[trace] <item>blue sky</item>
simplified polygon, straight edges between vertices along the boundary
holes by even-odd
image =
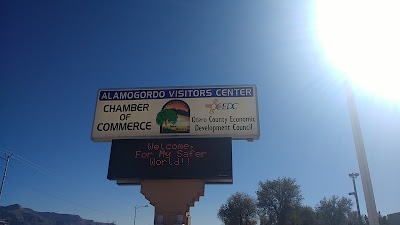
[[[206,185],[204,196],[191,210],[193,224],[221,224],[216,215],[218,209],[232,193],[239,191],[255,195],[258,182],[281,177],[294,177],[301,186],[305,204],[314,206],[325,196],[347,196],[353,189],[348,173],[359,172],[347,108],[343,83],[331,65],[326,61],[317,41],[313,21],[313,1],[185,1],[181,0],[158,1],[1,1],[0,6],[0,152],[13,152],[17,156],[11,159],[1,205],[18,204],[40,211],[78,214],[85,218],[124,225],[133,223],[134,205],[149,204],[140,193],[139,186],[119,186],[106,178],[111,143],[95,143],[90,140],[97,90],[101,88],[120,88],[257,84],[261,137],[255,142],[233,141],[233,163],[234,183],[230,185]],[[400,154],[400,106],[380,99],[356,89],[356,99],[378,211],[386,215],[400,211],[400,180],[398,175]],[[138,209],[137,225],[153,224],[154,207]],[[361,213],[366,214],[364,199],[360,197]],[[362,191],[361,180],[357,178],[358,189]],[[3,159],[0,163],[2,169],[4,165]]]

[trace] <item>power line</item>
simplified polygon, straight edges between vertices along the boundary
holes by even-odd
[[[71,182],[67,182],[68,179],[65,178],[60,176],[37,164],[20,155],[19,155],[8,150],[0,147],[0,151],[3,152],[7,153],[11,153],[13,154],[13,158],[17,160],[17,161],[26,165],[38,171],[50,176],[54,179],[56,179],[59,183],[63,185],[67,185],[71,186],[72,183]]]
[[[15,157],[14,159],[15,159],[20,162],[28,166],[32,167],[32,168],[37,170],[48,175],[57,176],[53,173],[52,173],[49,171],[33,164],[28,163],[22,159],[20,158]]]
[[[62,183],[68,183],[70,186],[70,183],[66,182],[54,173],[27,159],[6,149],[0,147],[0,151],[6,154],[7,156],[7,154],[14,159],[32,168],[48,175],[54,176],[52,177],[58,179],[56,180],[63,181]],[[118,213],[111,212],[100,210],[93,208],[87,206],[83,204],[67,200],[39,189],[40,188],[30,186],[31,189],[35,190],[40,193],[45,194],[54,198],[60,200],[70,203],[70,204],[78,206],[102,213],[106,213],[111,214],[127,217],[131,217],[131,215],[118,214]],[[1,194],[0,192],[0,196],[1,198]]]
[[[1,151],[7,154],[12,154],[14,159],[15,159],[26,165],[27,165],[39,171],[49,175],[56,176],[58,176],[57,175],[44,168],[37,164],[29,160],[24,157],[21,156],[6,149],[2,148],[0,148],[0,152]]]
[[[131,217],[131,215],[128,215],[111,212],[97,209],[93,208],[90,207],[80,203],[75,202],[62,198],[50,193],[39,189],[39,188],[31,186],[31,190],[32,189],[38,192],[49,196],[55,199],[61,200],[73,205],[88,209],[102,213],[114,214],[115,215],[127,217]]]
[[[50,176],[51,177],[56,180],[61,184],[64,185],[68,185],[71,187],[72,182],[67,182],[68,179],[62,177],[33,162],[22,156],[17,154],[13,153],[13,158],[17,161],[26,165],[38,171]],[[0,151],[5,152],[12,153],[12,152],[6,149],[0,147]]]
[[[27,187],[41,194],[43,194],[52,197],[52,198],[66,202],[72,205],[78,206],[84,208],[101,213],[105,213],[119,216],[126,217],[132,217],[132,215],[124,214],[117,213],[93,208],[81,203],[68,200],[64,198],[58,196],[52,193],[50,193],[36,186],[26,185],[24,186]],[[9,178],[9,179],[14,180],[13,178]]]
[[[71,185],[71,183],[67,182],[66,183],[66,179],[64,179],[58,175],[37,164],[20,155],[19,155],[8,150],[0,147],[0,151],[3,152],[7,153],[11,153],[13,154],[13,158],[19,162],[24,164],[34,169],[47,175],[51,176],[57,180],[59,182],[64,185],[67,184],[67,185]]]

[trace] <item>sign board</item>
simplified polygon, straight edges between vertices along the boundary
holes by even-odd
[[[187,138],[181,139],[169,138],[167,139],[131,139],[113,140],[112,144],[107,178],[111,180],[117,180],[117,184],[140,184],[140,180],[145,179],[202,179],[209,183],[232,183],[232,142],[231,138],[209,138],[205,139],[193,138]]]
[[[114,139],[134,139],[147,138],[184,137],[198,138],[213,137],[230,137],[237,140],[253,140],[259,138],[259,120],[258,115],[256,86],[252,85],[245,86],[228,86],[194,87],[147,88],[135,89],[109,89],[99,90],[98,94],[92,133],[92,141],[110,141]]]

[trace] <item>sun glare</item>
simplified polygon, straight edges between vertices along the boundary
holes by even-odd
[[[400,1],[396,0],[383,0],[379,1],[363,0],[315,0],[315,22],[316,34],[320,44],[326,57],[338,70],[342,74],[346,75],[353,84],[378,96],[400,104]]]

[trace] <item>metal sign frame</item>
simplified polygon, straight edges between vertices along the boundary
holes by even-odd
[[[93,141],[110,141],[114,139],[166,138],[197,138],[230,137],[235,140],[257,140],[260,135],[257,96],[257,89],[255,85],[243,85],[239,86],[209,86],[187,87],[144,88],[122,89],[100,89],[98,93],[91,137]]]

